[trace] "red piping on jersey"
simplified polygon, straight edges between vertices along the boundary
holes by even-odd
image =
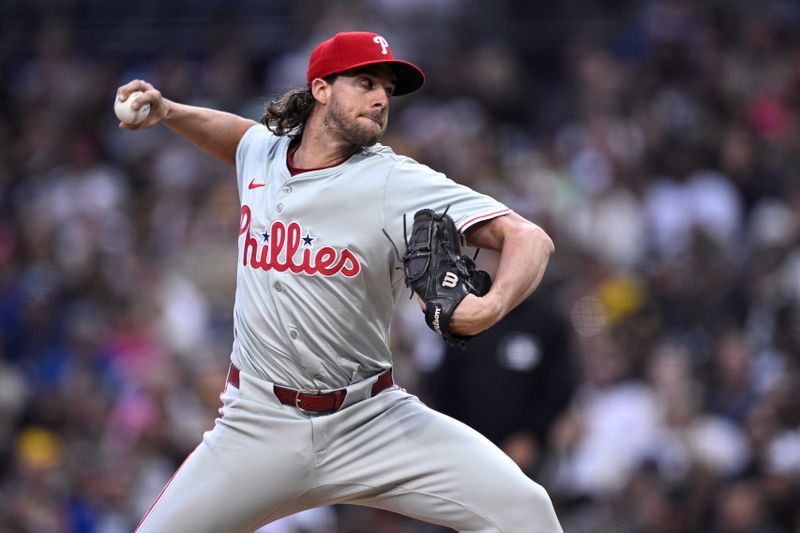
[[[511,209],[507,208],[502,210],[486,214],[476,216],[470,219],[469,219],[460,226],[459,225],[458,232],[460,233],[466,230],[470,226],[480,221],[492,218],[512,212]]]

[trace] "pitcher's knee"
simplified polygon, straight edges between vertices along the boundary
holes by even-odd
[[[560,533],[562,530],[557,519],[551,499],[543,487],[531,481],[513,491],[513,495],[509,495],[508,503],[502,521],[504,532],[511,533],[523,532],[528,533]]]

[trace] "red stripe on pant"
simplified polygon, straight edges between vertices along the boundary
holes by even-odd
[[[169,480],[156,499],[150,507],[139,523],[134,531],[134,533],[138,532],[157,504],[163,495],[167,490],[177,475],[192,455],[198,450],[200,445],[198,445],[184,460]]]

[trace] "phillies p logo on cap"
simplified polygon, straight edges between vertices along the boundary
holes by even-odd
[[[387,55],[388,53],[387,48],[388,50],[388,44],[386,40],[382,36],[378,35],[373,38],[373,42],[374,42],[380,45],[382,49],[382,54]]]
[[[322,78],[356,68],[374,64],[385,64],[393,70],[397,78],[397,84],[394,92],[396,96],[410,93],[419,89],[424,84],[425,76],[419,67],[409,62],[396,59],[387,40],[379,34],[368,32],[342,32],[319,44],[311,54],[307,75],[307,81],[309,85],[315,78]]]

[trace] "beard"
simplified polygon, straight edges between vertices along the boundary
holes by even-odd
[[[378,142],[385,131],[387,122],[384,113],[376,114],[373,118],[384,121],[381,127],[376,122],[377,130],[369,127],[359,122],[358,118],[349,118],[343,110],[334,99],[330,108],[324,119],[323,124],[337,132],[341,137],[349,143],[358,146],[369,146]]]

